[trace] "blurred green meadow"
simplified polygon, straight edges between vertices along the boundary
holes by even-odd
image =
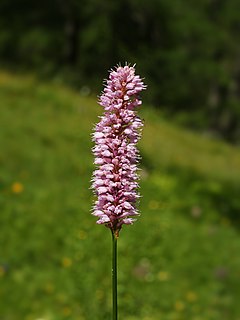
[[[0,285],[0,320],[106,320],[111,318],[111,235],[109,229],[95,224],[95,218],[90,214],[93,197],[89,188],[93,165],[91,134],[93,126],[97,121],[103,110],[97,105],[95,97],[86,96],[84,90],[74,91],[54,82],[43,83],[30,76],[22,76],[1,72],[0,77]],[[144,104],[140,113],[145,122],[142,140],[139,144],[141,156],[141,216],[133,226],[126,227],[121,231],[119,241],[119,319],[134,320],[240,320],[240,178],[240,149],[179,128],[164,120],[160,112]]]

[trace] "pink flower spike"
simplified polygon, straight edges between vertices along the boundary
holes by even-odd
[[[132,224],[135,220],[130,217],[139,215],[136,207],[140,196],[137,191],[138,185],[137,162],[138,164],[139,154],[136,145],[140,138],[143,125],[142,120],[137,116],[135,108],[142,104],[138,93],[147,88],[146,87],[139,76],[135,74],[135,66],[126,65],[124,66],[118,66],[110,72],[106,85],[99,99],[99,103],[104,109],[104,113],[95,127],[93,138],[95,145],[92,150],[95,157],[94,163],[97,167],[93,174],[92,187],[97,198],[94,205],[93,211],[93,215],[99,218],[97,224],[104,224],[111,229],[114,234],[118,236],[123,224]]]

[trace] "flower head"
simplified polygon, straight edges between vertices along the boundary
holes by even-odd
[[[95,144],[93,151],[95,158],[94,162],[97,167],[93,174],[92,187],[97,197],[93,210],[93,215],[99,218],[97,224],[104,224],[112,230],[117,236],[123,224],[132,224],[138,213],[136,206],[139,195],[137,192],[138,184],[137,164],[139,156],[136,144],[139,140],[143,124],[141,120],[137,115],[135,109],[142,104],[138,94],[146,88],[139,76],[135,74],[135,67],[126,65],[124,66],[118,66],[111,71],[105,87],[98,103],[104,107],[104,114],[100,118],[100,122],[96,124],[93,136],[93,140]]]

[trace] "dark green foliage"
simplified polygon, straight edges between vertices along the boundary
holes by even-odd
[[[240,42],[240,21],[239,17],[240,5],[239,0],[205,0],[197,2],[193,0],[151,0],[147,1],[137,0],[100,1],[96,0],[73,0],[67,1],[59,0],[34,2],[29,0],[19,1],[0,0],[0,58],[3,65],[9,64],[15,68],[35,68],[43,75],[60,75],[73,84],[90,86],[94,90],[98,89],[98,80],[106,76],[106,70],[119,62],[138,63],[140,74],[146,78],[149,88],[146,94],[146,99],[158,107],[164,108],[167,116],[174,117],[180,123],[187,124],[199,129],[206,129],[231,141],[239,142],[240,96],[240,66],[239,62]]]

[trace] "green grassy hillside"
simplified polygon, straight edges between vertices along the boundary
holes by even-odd
[[[89,214],[93,198],[89,187],[93,166],[91,134],[92,128],[102,111],[93,98],[81,96],[81,91],[77,92],[53,83],[42,83],[29,76],[17,76],[0,72],[0,231],[0,320],[106,320],[111,318],[111,238],[109,230],[95,224],[95,218]],[[240,236],[239,232],[240,188],[240,150],[225,144],[180,129],[164,121],[156,111],[143,104],[141,115],[145,121],[143,137],[139,145],[141,153],[141,200],[140,209],[142,214],[133,226],[125,227],[121,232],[119,242],[119,318],[127,320],[240,320]]]

